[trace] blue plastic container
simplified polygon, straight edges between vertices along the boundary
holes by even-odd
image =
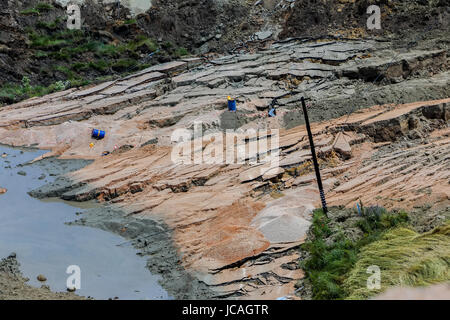
[[[93,129],[92,132],[92,138],[98,139],[99,140],[104,138],[105,136],[105,131],[104,131],[97,129]]]
[[[232,112],[236,111],[236,100],[229,97],[228,98],[228,110],[230,111],[234,111]]]

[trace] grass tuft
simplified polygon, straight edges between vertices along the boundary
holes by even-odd
[[[398,228],[389,231],[378,240],[362,248],[358,260],[342,285],[349,294],[347,299],[366,299],[393,286],[405,286],[412,287],[429,285],[450,280],[450,222],[429,232],[421,234],[406,228]],[[381,288],[377,290],[368,290],[367,285],[367,267],[377,265],[381,271]]]

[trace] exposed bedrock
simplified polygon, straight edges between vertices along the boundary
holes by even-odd
[[[164,275],[167,287],[173,285],[174,292],[186,291],[190,294],[181,297],[264,298],[271,299],[288,295],[294,296],[296,282],[304,276],[298,265],[298,248],[305,240],[313,209],[320,205],[307,134],[299,104],[302,96],[306,96],[326,195],[330,205],[354,206],[360,198],[367,205],[373,204],[410,209],[428,205],[433,209],[448,206],[448,156],[450,147],[448,106],[450,93],[447,51],[441,49],[436,51],[416,49],[405,52],[387,48],[385,44],[369,40],[294,40],[275,43],[256,52],[223,56],[216,59],[190,58],[156,65],[115,81],[64,91],[0,108],[0,142],[17,146],[35,146],[51,150],[37,160],[54,157],[65,159],[93,159],[92,163],[32,192],[37,197],[55,196],[74,201],[96,200],[105,204],[104,210],[90,211],[80,223],[123,233],[143,254],[155,257],[158,262],[148,268]],[[397,55],[398,61],[408,61],[406,69],[390,71],[391,77],[374,83],[366,73],[368,69],[381,73]],[[179,161],[177,147],[190,147],[187,159],[201,158],[200,163]],[[231,144],[220,143],[227,129],[236,129]],[[227,96],[237,99],[237,112],[227,111]],[[104,130],[106,138],[99,140],[91,138],[93,128]],[[239,145],[246,152],[240,162],[234,160],[234,151]],[[276,117],[267,117],[270,104],[277,108]],[[187,129],[189,136],[173,140],[175,134]],[[217,162],[205,162],[221,152],[225,156]],[[233,150],[231,161],[226,163],[227,147]],[[205,135],[191,135],[199,127]],[[149,233],[162,231],[161,239]],[[185,283],[175,281],[178,273]],[[172,265],[176,265],[174,273],[168,271]],[[277,161],[269,161],[277,153]],[[170,257],[165,255],[170,245]]]

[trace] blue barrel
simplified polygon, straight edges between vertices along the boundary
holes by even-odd
[[[236,111],[236,100],[231,98],[232,97],[228,97],[228,110],[231,111]]]
[[[105,131],[104,131],[97,129],[93,129],[92,132],[92,138],[98,139],[99,140],[104,138],[105,136]]]

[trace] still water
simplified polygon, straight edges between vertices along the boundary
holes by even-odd
[[[67,278],[71,275],[66,273],[68,266],[75,265],[81,268],[81,289],[77,290],[77,294],[98,299],[105,299],[117,297],[121,299],[170,299],[166,291],[158,284],[159,276],[151,274],[146,267],[146,259],[137,255],[137,249],[123,244],[126,240],[114,234],[97,229],[81,226],[69,226],[64,223],[78,219],[86,207],[97,205],[92,203],[82,205],[58,200],[48,200],[42,201],[31,197],[26,193],[55,179],[55,164],[36,163],[31,165],[25,164],[46,152],[38,150],[12,148],[0,145],[0,154],[7,153],[6,157],[0,157],[0,187],[8,189],[7,193],[0,195],[0,258],[5,258],[12,252],[16,252],[24,276],[30,279],[29,284],[35,286],[43,285],[36,278],[40,273],[47,277],[45,284],[49,285],[52,291],[65,291]]]

